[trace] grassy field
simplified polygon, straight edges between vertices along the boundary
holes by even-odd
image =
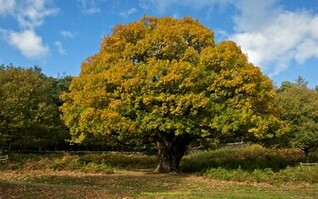
[[[309,184],[305,183],[299,184],[289,184],[273,185],[261,183],[236,182],[207,179],[201,176],[194,174],[154,174],[147,170],[119,170],[112,174],[56,171],[41,171],[36,170],[28,172],[10,171],[0,171],[0,198],[98,198],[318,198],[318,188],[317,184]]]
[[[10,154],[9,162],[0,165],[0,199],[13,198],[121,198],[318,198],[318,167],[300,167],[296,165],[304,158],[301,152],[293,149],[273,150],[254,145],[236,149],[223,149],[195,154],[186,156],[181,163],[183,174],[155,174],[151,172],[155,165],[156,157],[139,154],[108,153],[79,155],[71,154],[57,154],[45,155],[23,154]],[[312,156],[312,160],[317,160],[316,155]]]

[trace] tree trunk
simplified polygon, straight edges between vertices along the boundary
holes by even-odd
[[[309,162],[309,148],[305,148],[303,149],[304,151],[306,162]]]
[[[163,173],[169,173],[180,172],[180,161],[184,155],[186,148],[190,142],[189,135],[181,135],[175,136],[174,134],[162,133],[161,133],[157,142],[158,152],[158,164],[154,172]]]

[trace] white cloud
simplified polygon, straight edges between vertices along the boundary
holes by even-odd
[[[65,38],[73,39],[75,35],[73,35],[75,34],[71,32],[66,30],[62,30],[61,32],[60,30],[60,34]]]
[[[12,13],[13,9],[14,11],[15,4],[15,0],[0,0],[0,15],[5,15],[9,13]]]
[[[33,31],[31,30],[25,30],[27,31],[17,32],[7,32],[6,37],[7,35],[8,42],[13,46],[17,48],[25,57],[30,58],[39,59],[44,57],[48,54],[49,50],[49,49],[48,45],[47,45],[42,42],[42,38]]]
[[[0,15],[7,15],[11,17],[17,21],[19,26],[20,30],[17,31],[4,28],[0,29],[0,37],[10,44],[12,46],[18,49],[25,57],[33,59],[41,59],[46,57],[49,51],[49,46],[42,41],[42,37],[36,33],[35,29],[43,24],[46,17],[56,15],[60,10],[51,5],[52,0],[22,0],[24,1],[16,0],[0,0]]]
[[[295,54],[295,58],[298,63],[303,64],[306,60],[311,58],[313,57],[318,58],[318,41],[316,40],[310,39],[306,39],[298,45]]]
[[[57,40],[54,44],[56,48],[60,55],[65,55],[66,53],[64,48],[62,42],[58,41]]]
[[[48,7],[50,1],[44,0],[26,0],[24,1],[20,1],[20,3],[16,8],[16,13],[14,16],[17,20],[20,26],[27,29],[33,29],[43,24],[45,17],[50,16],[56,15],[60,9]]]
[[[83,12],[86,14],[92,15],[93,14],[100,13],[101,12],[100,8],[94,7],[89,7],[91,8],[86,8]]]
[[[282,12],[281,8],[277,6],[277,8],[275,5],[277,1],[277,0],[256,1],[254,0],[240,0],[238,1],[234,1],[232,2],[236,8],[240,11],[239,15],[233,17],[235,25],[235,30],[239,32],[242,31],[252,31],[256,29],[261,29],[265,27],[270,24],[272,20],[274,20],[277,15],[281,12]]]
[[[235,17],[235,28],[236,32],[230,38],[238,43],[249,58],[251,62],[259,66],[271,76],[274,76],[287,69],[293,60],[300,64],[304,64],[309,59],[314,57],[318,58],[318,15],[307,11],[291,11],[285,10],[276,5],[276,1],[262,1],[261,6],[256,4],[256,2],[252,0],[241,0],[241,4],[237,5],[238,9],[240,10],[241,14]]]
[[[15,19],[19,23],[20,27],[28,29],[33,29],[43,24],[45,17],[50,16],[56,15],[59,11],[59,9],[51,5],[51,0],[22,0],[24,1],[18,0],[0,0],[0,15],[9,15]]]
[[[133,14],[138,10],[136,8],[132,8],[127,11],[120,12],[119,15],[123,17],[128,17],[128,16]]]
[[[98,7],[97,2],[96,0],[78,0],[78,6],[80,9],[82,13],[86,14],[91,15],[99,13],[101,13],[101,9]]]
[[[287,10],[279,4],[280,0],[268,0],[264,1],[246,0],[195,0],[186,0],[182,1],[176,0],[139,0],[139,4],[145,10],[154,9],[160,12],[167,12],[177,6],[182,6],[191,9],[200,9],[207,8],[208,12],[212,12],[216,9],[223,8],[230,5],[237,9],[238,13],[232,17],[234,24],[233,33],[222,34],[219,36],[228,35],[226,39],[234,40],[241,47],[242,51],[248,55],[249,61],[261,67],[263,71],[272,76],[276,75],[285,70],[289,67],[291,62],[295,61],[299,64],[304,64],[309,58],[318,58],[318,14],[310,11],[302,10],[293,11]]]

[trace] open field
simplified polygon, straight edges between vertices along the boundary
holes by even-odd
[[[147,170],[119,170],[112,174],[56,171],[41,171],[36,170],[28,172],[18,171],[0,171],[0,192],[1,198],[93,198],[318,198],[318,185],[305,183],[297,184],[289,184],[273,185],[261,183],[236,182],[207,179],[201,176],[194,174],[154,174]]]
[[[158,174],[152,173],[156,163],[156,157],[139,154],[106,153],[78,154],[44,154],[40,155],[30,154],[10,154],[9,162],[0,164],[0,199],[15,198],[117,198],[298,198],[318,198],[318,167],[301,167],[297,164],[304,159],[300,151],[292,149],[268,149],[255,145],[237,149],[222,149],[194,154],[185,156],[180,167],[184,172],[180,174]],[[317,153],[313,153],[312,160],[317,160]]]

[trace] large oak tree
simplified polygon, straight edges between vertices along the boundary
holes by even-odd
[[[113,30],[112,34],[105,37],[101,44],[100,51],[83,62],[80,75],[72,81],[69,93],[63,93],[62,98],[65,102],[62,107],[63,117],[70,129],[75,141],[82,142],[88,135],[109,136],[127,137],[134,135],[146,139],[154,140],[157,144],[158,152],[158,165],[155,171],[162,172],[174,172],[179,171],[179,164],[190,141],[202,137],[238,136],[248,138],[268,138],[279,132],[282,124],[278,117],[273,103],[275,95],[271,81],[260,72],[259,68],[251,64],[234,42],[226,41],[215,45],[213,32],[195,20],[187,17],[180,20],[169,17],[162,18],[144,17],[141,20],[127,25],[117,25]]]

